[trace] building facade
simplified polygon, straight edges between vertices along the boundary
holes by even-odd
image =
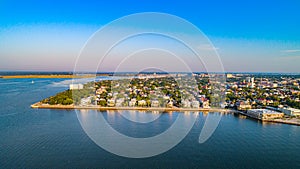
[[[284,115],[284,113],[281,113],[276,111],[265,109],[251,109],[247,111],[247,114],[251,117],[258,119],[265,120],[278,118],[282,118]]]

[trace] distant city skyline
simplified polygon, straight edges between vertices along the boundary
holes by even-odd
[[[186,1],[182,2],[174,1],[170,2],[150,1],[121,1],[101,2],[87,1],[83,4],[78,1],[49,1],[44,2],[36,1],[0,1],[0,71],[72,71],[81,48],[93,33],[105,25],[114,20],[127,15],[142,12],[159,12],[172,14],[187,20],[199,28],[210,40],[219,54],[226,72],[300,72],[300,28],[300,1],[274,1],[270,3],[266,1],[228,1],[224,2],[218,1]],[[114,71],[108,64],[103,71]]]

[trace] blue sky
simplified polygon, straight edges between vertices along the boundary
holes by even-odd
[[[0,71],[10,70],[65,71],[73,70],[76,58],[81,48],[93,33],[106,24],[123,16],[140,12],[160,12],[172,14],[187,20],[197,26],[201,31],[207,35],[217,49],[226,71],[263,72],[300,72],[300,23],[300,1],[296,0],[284,1],[268,1],[264,0],[240,1],[229,0],[225,1],[163,1],[153,0],[149,1],[133,0],[111,1],[55,1],[29,1],[1,0],[0,5]]]

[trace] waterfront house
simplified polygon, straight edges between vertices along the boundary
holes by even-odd
[[[199,101],[192,101],[191,106],[192,104],[192,108],[199,108],[200,104],[199,105]]]
[[[116,102],[115,106],[117,107],[121,107],[122,106],[124,102],[124,98],[119,98],[121,99],[117,99]]]
[[[159,101],[157,100],[152,100],[151,103],[151,107],[159,107]]]
[[[132,107],[136,106],[136,98],[135,100],[134,98],[130,100],[128,104],[130,106],[128,107]]]
[[[205,100],[207,101],[203,101],[202,106],[204,108],[210,108],[209,104],[209,100]]]
[[[190,108],[191,106],[191,102],[187,100],[183,100],[182,103],[183,107],[186,108]]]
[[[138,106],[143,106],[141,107],[146,106],[146,101],[145,100],[141,100],[139,101],[138,102]]]
[[[70,90],[76,90],[83,89],[83,84],[70,84],[69,87]]]
[[[91,104],[91,97],[86,97],[88,98],[82,98],[80,104],[84,106],[87,105]]]
[[[114,107],[115,105],[115,100],[113,99],[108,99],[107,101],[107,105],[110,107]]]

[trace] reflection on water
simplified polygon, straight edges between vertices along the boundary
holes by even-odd
[[[247,116],[239,114],[238,115],[237,114],[238,118],[242,119],[246,119],[247,117]]]
[[[79,111],[77,115],[81,125],[87,135],[98,145],[102,148],[114,154],[125,157],[136,158],[142,158],[156,156],[169,150],[181,142],[183,138],[187,135],[193,126],[197,118],[197,114],[191,112],[188,114],[180,113],[176,113],[176,118],[171,124],[161,123],[160,118],[153,119],[153,115],[158,118],[161,114],[162,119],[171,119],[170,116],[173,116],[173,112],[168,112],[168,116],[162,116],[167,113],[156,114],[151,112],[148,113],[142,112],[139,115],[137,111],[124,111],[121,113],[116,112],[114,113],[100,113],[95,110],[89,110],[88,115],[84,115]],[[117,129],[119,124],[122,124],[127,123],[126,133]],[[136,119],[136,117],[142,117],[144,121],[142,123],[134,121],[128,121],[128,119]],[[153,128],[154,125],[161,130],[158,134]],[[142,133],[139,131],[143,131],[142,137],[130,135],[133,134],[137,134]],[[147,131],[154,131],[152,136],[147,135]],[[148,123],[144,123],[145,121],[149,121],[150,118],[152,120]],[[166,128],[164,131],[160,129]],[[126,118],[122,114],[124,113]]]
[[[130,110],[128,111],[119,111],[120,114],[125,118],[133,122],[140,123],[149,123],[159,118],[161,114],[159,113],[154,113],[150,111],[146,112],[147,111],[140,111]]]
[[[261,121],[259,122],[263,125],[261,126],[273,125],[271,126],[275,125],[280,126],[284,124],[280,123],[276,123],[272,122]]]

